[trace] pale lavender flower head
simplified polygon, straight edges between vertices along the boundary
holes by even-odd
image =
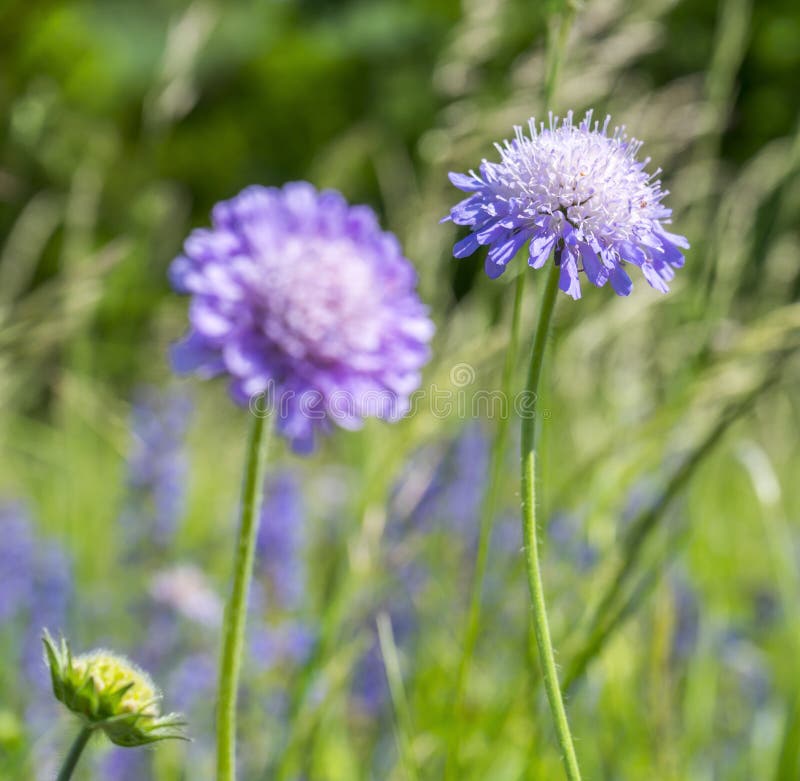
[[[609,116],[600,127],[589,111],[578,125],[574,125],[572,111],[562,121],[550,114],[549,127],[530,119],[528,136],[521,126],[515,127],[515,138],[497,146],[501,162],[483,161],[478,172],[449,174],[452,184],[471,195],[456,205],[445,219],[469,227],[472,233],[454,245],[453,255],[459,259],[470,255],[481,245],[489,247],[485,269],[490,278],[499,277],[520,248],[529,243],[529,266],[541,269],[555,249],[555,262],[561,264],[559,287],[574,299],[581,298],[580,273],[599,288],[609,282],[618,295],[629,295],[633,286],[624,264],[638,265],[651,286],[665,293],[676,269],[685,263],[680,249],[690,247],[685,237],[667,232],[672,211],[661,203],[667,192],[663,190],[657,177],[661,169],[650,175],[644,170],[650,159],[636,160],[642,143],[626,136],[623,126],[609,134]]]
[[[349,205],[337,191],[318,191],[306,182],[293,182],[280,189],[254,186],[214,206],[211,229],[195,230],[171,268],[171,279],[176,291],[192,295],[189,333],[173,350],[173,364],[178,372],[196,372],[206,377],[222,374],[229,376],[234,400],[245,406],[261,395],[263,404],[275,408],[278,429],[300,452],[312,449],[316,432],[329,429],[331,420],[344,428],[357,429],[367,415],[394,421],[408,411],[410,394],[419,386],[421,369],[428,359],[433,326],[416,292],[417,276],[393,234],[382,231],[371,208]]]

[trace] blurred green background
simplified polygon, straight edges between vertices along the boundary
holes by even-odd
[[[445,173],[474,167],[530,116],[590,108],[626,126],[660,167],[677,227],[693,244],[670,295],[662,298],[637,277],[630,300],[591,288],[579,303],[561,299],[544,395],[542,516],[550,530],[543,549],[559,662],[576,680],[568,701],[586,779],[796,779],[800,777],[800,532],[798,348],[800,344],[800,5],[789,0],[590,0],[574,5],[516,0],[248,0],[181,2],[0,2],[0,498],[26,504],[36,535],[66,551],[71,592],[62,628],[80,649],[104,644],[138,658],[143,631],[158,647],[164,627],[146,602],[155,573],[188,561],[212,593],[225,594],[246,422],[219,384],[173,383],[165,355],[185,326],[185,303],[170,291],[165,271],[192,227],[206,224],[211,205],[250,184],[305,179],[374,206],[415,265],[439,332],[425,386],[452,387],[451,368],[467,362],[476,375],[464,394],[498,386],[513,295],[510,274],[495,283],[483,278],[482,259],[452,260],[453,227],[437,224],[458,197]],[[295,476],[305,507],[303,618],[317,638],[311,658],[266,668],[251,660],[242,737],[245,778],[367,779],[442,778],[445,756],[457,745],[458,779],[553,779],[561,772],[530,640],[516,518],[518,499],[513,446],[491,556],[481,633],[464,706],[455,714],[452,699],[473,566],[479,490],[471,507],[454,509],[458,491],[425,503],[429,486],[461,481],[479,487],[494,422],[437,417],[425,405],[397,427],[368,424],[359,434],[337,433],[308,461],[277,450],[271,468]],[[130,505],[131,405],[144,385],[192,395],[185,508],[171,545],[131,555],[123,508]],[[5,616],[0,631],[0,779],[46,778],[71,737],[72,723],[15,672],[33,652],[22,640],[38,619],[24,610]],[[211,778],[208,736],[213,715],[207,700],[190,713],[196,743],[151,751],[130,777],[99,764],[109,753],[99,744],[76,778]],[[392,616],[407,708],[388,693],[372,712],[354,693],[375,640],[375,615]],[[542,105],[548,24],[570,24],[553,104]],[[214,655],[217,634],[184,627],[186,653]],[[595,626],[592,617],[601,594],[624,568],[626,586]],[[525,346],[535,320],[539,276],[530,271],[524,319]],[[168,708],[180,657],[160,661]],[[32,697],[43,699],[48,727],[27,715]],[[268,603],[267,627],[284,618]],[[639,548],[630,529],[645,529]]]

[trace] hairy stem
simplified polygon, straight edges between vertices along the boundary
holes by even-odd
[[[580,781],[580,773],[559,684],[548,620],[538,552],[535,485],[536,454],[536,424],[538,412],[532,409],[522,417],[521,444],[522,527],[526,559],[526,570],[532,605],[533,622],[544,683],[568,781]],[[536,404],[545,351],[559,282],[561,249],[557,249],[551,265],[541,303],[536,334],[531,355],[526,390],[531,401]]]
[[[73,743],[61,769],[57,777],[57,781],[67,781],[70,779],[83,751],[87,744],[92,734],[91,728],[84,726]]]
[[[263,416],[255,415],[253,421],[247,455],[246,469],[242,495],[241,518],[235,556],[232,592],[225,612],[222,656],[220,663],[217,726],[217,781],[235,781],[236,706],[246,621],[248,597],[254,562],[255,546],[259,522],[266,449],[266,443],[271,427]]]

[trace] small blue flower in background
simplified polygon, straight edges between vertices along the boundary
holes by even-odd
[[[127,476],[128,496],[121,520],[131,538],[131,547],[136,549],[136,542],[166,546],[171,540],[184,513],[187,491],[188,456],[186,452],[185,439],[190,419],[191,404],[187,396],[178,392],[147,388],[139,391],[131,413],[132,444],[128,459],[128,472]]]
[[[673,600],[674,618],[671,657],[673,662],[686,662],[694,652],[698,643],[700,628],[700,603],[696,590],[686,575],[681,573],[675,573],[670,579]]]
[[[0,624],[4,624],[29,606],[31,595],[31,578],[36,544],[30,522],[24,507],[20,504],[3,501],[0,505],[0,531],[3,543],[0,547],[0,569],[3,581],[0,590]]]
[[[191,713],[198,704],[202,704],[214,691],[216,683],[217,664],[212,654],[199,652],[192,654],[183,658],[168,676],[165,689],[169,695],[169,699],[180,712]]]
[[[46,627],[57,627],[66,632],[68,614],[74,591],[73,569],[71,558],[59,543],[51,540],[38,540],[33,566],[27,629],[23,653],[23,665],[30,681],[43,693],[50,690],[50,677],[48,671],[41,662],[41,643],[42,629]]]
[[[555,547],[562,556],[572,562],[578,570],[583,572],[593,569],[599,558],[599,554],[595,546],[588,542],[581,519],[574,514],[562,511],[556,511],[551,517],[547,527],[548,537],[555,543]]]
[[[13,691],[5,691],[0,680],[0,703],[9,704],[15,694],[25,693],[16,706],[23,713],[28,733],[32,740],[31,748],[37,779],[55,778],[58,753],[52,742],[53,733],[48,731],[57,715],[58,706],[52,696],[52,683],[42,655],[41,638],[43,628],[49,627],[66,632],[74,588],[71,558],[58,542],[38,534],[26,507],[20,502],[0,501],[0,533],[2,537],[0,552],[0,634],[19,671],[18,679],[9,679],[18,684]]]
[[[306,513],[298,479],[289,471],[281,471],[267,477],[264,486],[264,497],[256,546],[257,566],[270,598],[284,611],[296,609],[302,601],[306,582],[306,573],[304,556]]]
[[[98,779],[113,779],[113,781],[144,781],[152,777],[151,762],[153,752],[145,750],[134,750],[113,746],[102,758],[99,762]]]
[[[307,574],[304,553],[306,538],[306,509],[298,479],[291,471],[283,470],[270,475],[265,479],[264,496],[256,546],[256,577],[251,602],[251,610],[256,616],[256,624],[250,633],[250,653],[260,667],[269,668],[286,663],[303,664],[309,656],[316,640],[316,631],[296,615],[303,609]]]
[[[279,189],[251,186],[232,199],[218,203],[212,213],[213,228],[193,231],[171,269],[172,284],[178,292],[191,295],[190,314],[191,331],[173,351],[173,364],[178,372],[196,372],[205,377],[228,374],[234,399],[243,406],[262,393],[275,407],[278,430],[302,453],[313,448],[316,432],[329,430],[331,420],[343,428],[356,429],[367,415],[394,421],[408,411],[410,394],[419,386],[421,369],[428,360],[433,326],[416,293],[417,276],[393,234],[382,231],[371,208],[349,205],[337,191],[318,191],[306,182],[293,182]]]
[[[488,465],[489,439],[479,422],[466,424],[431,466],[425,452],[418,453],[411,461],[407,473],[402,479],[395,492],[395,499],[402,500],[407,485],[411,485],[420,478],[424,481],[422,490],[409,507],[404,507],[402,501],[395,501],[395,511],[408,517],[408,522],[415,528],[422,531],[443,530],[453,531],[465,537],[470,546],[476,541],[479,514]],[[393,518],[389,532],[402,534],[403,517]],[[429,476],[425,474],[426,468],[430,472]]]
[[[636,160],[642,142],[628,138],[621,127],[608,134],[610,116],[600,126],[589,111],[576,127],[571,111],[562,121],[550,114],[549,128],[530,119],[528,137],[522,127],[515,127],[515,139],[496,146],[502,160],[498,164],[483,160],[478,172],[449,174],[452,184],[471,195],[454,207],[445,219],[470,228],[470,235],[456,243],[452,254],[459,259],[471,255],[481,246],[489,246],[485,272],[492,278],[499,277],[519,250],[529,243],[529,266],[540,269],[554,250],[560,251],[560,288],[574,299],[581,297],[580,272],[599,288],[609,282],[618,295],[629,295],[633,286],[623,264],[638,265],[651,286],[665,293],[676,269],[684,265],[684,257],[679,248],[688,249],[688,240],[665,230],[673,212],[661,203],[667,192],[661,190],[660,181],[644,170],[650,159]]]
[[[222,624],[223,602],[204,574],[197,566],[181,564],[156,572],[150,582],[149,593],[156,604],[170,608],[178,614],[187,619],[211,630],[217,629]]]
[[[390,695],[385,669],[385,665],[375,623],[374,615],[369,630],[369,644],[354,671],[351,691],[356,708],[364,715],[371,717],[378,715],[388,704]],[[396,593],[387,600],[386,609],[390,619],[395,643],[401,653],[413,641],[418,622],[414,607],[410,600]]]
[[[302,621],[285,620],[274,624],[262,622],[251,631],[250,652],[254,660],[262,668],[272,668],[287,663],[300,665],[306,662],[312,651],[318,635],[312,628]]]

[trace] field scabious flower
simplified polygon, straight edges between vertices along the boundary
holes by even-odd
[[[529,137],[521,127],[515,127],[515,138],[497,146],[501,159],[499,164],[483,160],[478,172],[449,174],[452,184],[471,195],[455,206],[445,219],[470,228],[472,233],[455,244],[453,254],[459,259],[470,255],[481,246],[489,246],[485,269],[489,277],[498,278],[518,251],[528,242],[530,267],[541,268],[554,250],[561,266],[559,287],[575,300],[581,297],[580,272],[599,288],[609,282],[617,294],[627,296],[633,284],[624,267],[626,263],[638,266],[651,286],[665,293],[676,269],[685,263],[680,249],[690,247],[685,237],[670,233],[663,227],[671,222],[671,210],[661,203],[666,194],[656,176],[644,170],[650,159],[636,160],[642,143],[627,136],[621,127],[608,134],[610,116],[600,125],[589,110],[577,126],[570,111],[561,122],[551,114],[549,126],[529,120]]]
[[[321,191],[304,182],[293,182],[280,189],[253,186],[214,207],[211,229],[195,230],[171,268],[171,281],[178,292],[191,295],[189,334],[173,350],[173,364],[178,372],[196,372],[204,376],[228,374],[234,399],[245,406],[262,393],[277,412],[276,427],[299,451],[310,451],[317,431],[328,429],[331,419],[344,428],[357,428],[366,415],[393,420],[407,412],[410,394],[419,386],[421,369],[428,358],[433,326],[416,293],[416,275],[394,236],[381,230],[371,208],[349,205],[337,191]]]
[[[95,651],[73,657],[66,641],[55,642],[46,631],[43,640],[55,697],[82,720],[88,729],[103,731],[112,742],[119,746],[130,747],[140,746],[167,739],[183,738],[182,727],[184,723],[179,715],[174,713],[162,716],[160,710],[160,694],[147,674],[122,657],[105,651]]]

